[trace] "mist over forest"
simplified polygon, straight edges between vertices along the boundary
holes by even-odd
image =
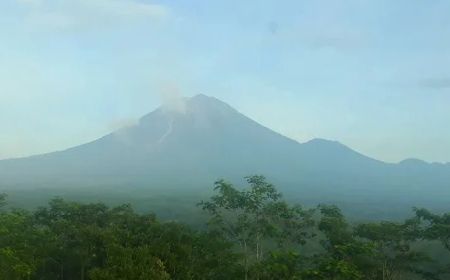
[[[417,160],[408,160],[393,164],[373,159],[358,153],[338,142],[321,139],[300,143],[275,132],[257,123],[216,98],[197,95],[178,100],[175,107],[165,104],[143,117],[135,124],[120,129],[89,143],[62,151],[30,157],[0,161],[0,174],[2,191],[0,219],[1,273],[7,279],[443,279],[449,278],[450,246],[448,202],[450,169],[448,164],[431,164]]]

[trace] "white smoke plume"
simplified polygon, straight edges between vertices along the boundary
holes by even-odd
[[[162,101],[163,107],[163,109],[168,111],[169,112],[173,112],[180,113],[184,114],[186,111],[186,101],[183,97],[179,89],[176,85],[175,83],[167,83],[162,86],[161,85],[160,96]]]

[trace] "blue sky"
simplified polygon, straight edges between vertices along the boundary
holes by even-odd
[[[450,1],[333,0],[287,1],[217,1],[61,0],[1,0],[0,6],[0,158],[16,157],[58,150],[93,140],[115,129],[128,124],[157,107],[161,102],[161,93],[169,88],[186,97],[201,93],[219,98],[266,126],[301,142],[317,137],[339,141],[366,155],[391,162],[413,157],[431,161],[450,162]]]

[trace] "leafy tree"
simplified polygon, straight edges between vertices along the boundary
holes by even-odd
[[[53,267],[60,273],[59,277],[65,279],[67,275],[76,275],[82,280],[86,279],[87,271],[98,264],[102,263],[106,253],[104,249],[104,234],[103,230],[107,225],[107,207],[102,204],[81,204],[73,202],[66,202],[61,199],[54,199],[49,204],[50,208],[41,208],[36,211],[34,218],[39,225],[54,235],[49,244],[49,249],[52,250],[52,257],[47,261],[52,263],[47,266]]]
[[[224,280],[228,279],[353,280],[388,280],[413,279],[440,280],[449,279],[448,271],[413,247],[423,239],[435,241],[450,252],[450,214],[434,214],[424,209],[415,209],[415,216],[402,222],[370,222],[352,226],[337,206],[321,205],[314,211],[288,205],[277,190],[261,176],[246,177],[249,188],[239,189],[222,179],[215,183],[216,194],[208,201],[199,204],[210,216],[208,230],[197,230],[175,221],[166,222],[158,220],[153,214],[138,214],[127,204],[112,208],[100,203],[85,204],[56,199],[50,201],[48,205],[31,212],[3,207],[0,212],[0,280],[23,280],[62,279],[66,280],[139,279],[161,279]],[[0,195],[0,207],[5,205],[5,195]]]
[[[318,279],[353,280],[364,279],[364,272],[368,272],[371,268],[368,264],[368,259],[372,254],[372,249],[371,245],[355,239],[352,229],[338,207],[330,205],[319,205],[321,217],[318,226],[319,231],[323,234],[324,238],[320,241],[326,253],[317,255],[313,258],[312,265],[313,268],[305,272],[307,279]]]
[[[313,225],[312,211],[305,211],[299,206],[290,207],[286,202],[281,200],[281,195],[272,184],[268,183],[263,176],[251,176],[246,178],[250,188],[246,190],[238,190],[231,184],[223,180],[216,181],[214,190],[219,193],[212,197],[210,201],[202,201],[199,205],[212,216],[208,224],[212,231],[220,232],[229,240],[237,245],[243,255],[243,262],[245,279],[249,278],[250,265],[257,265],[264,259],[269,248],[276,245],[280,248],[297,244],[304,244],[311,235],[310,229]],[[254,274],[259,278],[259,271]]]
[[[233,249],[233,244],[226,240],[221,235],[211,232],[205,232],[197,235],[194,241],[193,245],[195,249],[193,251],[191,264],[193,268],[193,279],[202,279],[206,280],[211,279],[222,280],[235,279],[242,275],[243,268],[239,263],[240,255]]]
[[[256,269],[260,270],[260,280],[281,279],[291,280],[306,279],[304,276],[304,267],[307,261],[305,257],[296,252],[288,251],[272,251],[266,259],[262,261]]]
[[[99,268],[95,268],[90,271],[90,279],[95,280],[117,280],[128,279],[145,280],[149,279],[160,280],[166,280],[170,279],[170,275],[166,271],[164,264],[161,260],[153,255],[153,249],[147,246],[132,248],[125,248],[118,245],[108,249],[108,257],[106,266]]]
[[[415,208],[414,210],[417,218],[424,222],[424,226],[422,230],[423,237],[430,240],[439,240],[446,249],[450,252],[450,213],[445,213],[441,215],[434,214],[426,209],[422,208]]]
[[[42,261],[41,255],[43,243],[42,233],[32,225],[32,217],[28,212],[21,210],[15,210],[8,212],[0,213],[0,275],[6,279],[29,279],[35,275]]]
[[[419,227],[418,231],[420,235],[423,239],[431,241],[435,240],[440,242],[445,249],[450,253],[450,213],[435,214],[424,208],[414,208],[415,218],[411,219],[416,221],[416,223]],[[431,263],[420,272],[430,279],[448,279],[450,276],[450,264],[436,268],[430,271]]]
[[[7,195],[3,193],[0,193],[0,211],[6,204],[6,199]]]
[[[369,241],[374,244],[375,253],[372,259],[373,263],[376,267],[373,279],[391,280],[398,279],[403,275],[414,274],[420,273],[420,268],[421,264],[430,260],[424,254],[412,250],[411,244],[419,238],[419,233],[416,228],[416,224],[412,219],[404,223],[384,222],[360,224],[355,229],[356,235]]]

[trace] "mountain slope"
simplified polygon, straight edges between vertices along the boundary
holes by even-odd
[[[241,114],[228,105],[212,97],[200,95],[182,101],[181,107],[162,106],[139,120],[137,125],[119,130],[95,141],[63,151],[26,158],[0,161],[0,188],[53,186],[57,187],[84,186],[107,186],[125,188],[130,185],[148,188],[174,187],[181,188],[208,188],[214,180],[220,177],[236,180],[250,174],[263,174],[282,187],[283,191],[289,195],[308,195],[312,197],[345,197],[358,195],[368,197],[388,197],[394,195],[412,195],[419,198],[431,190],[440,193],[449,193],[450,169],[449,165],[431,164],[410,160],[395,164],[389,164],[366,157],[337,142],[317,139],[302,144],[276,133]]]

